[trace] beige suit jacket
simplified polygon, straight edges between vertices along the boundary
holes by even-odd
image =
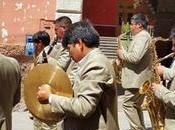
[[[115,74],[114,69],[112,65],[108,60],[101,52],[99,49],[95,49],[84,57],[78,64],[79,67],[76,75],[75,80],[73,87],[74,96],[72,98],[68,98],[60,96],[52,95],[51,102],[50,102],[54,112],[56,112],[65,115],[64,121],[63,122],[62,129],[67,130],[118,130],[117,111],[117,100],[115,84]]]
[[[55,45],[49,56],[50,56],[48,59],[48,63],[50,64],[57,65],[61,67],[66,71],[68,68],[70,64],[71,60],[71,58],[70,58],[68,50],[63,48],[62,46]]]
[[[18,102],[19,102],[20,98],[20,78],[21,80],[20,74],[20,70],[18,62],[13,58],[7,57],[3,55],[0,54],[0,130],[12,130],[11,125],[12,127],[12,114],[11,116],[13,106]]]
[[[119,58],[121,59],[123,64],[122,71],[122,78],[121,76],[122,86],[125,88],[139,88],[146,80],[150,79],[151,75],[151,56],[150,51],[148,46],[149,44],[150,38],[151,38],[148,32],[144,30],[143,30],[134,36],[130,46],[129,46],[128,50],[125,50],[123,49],[122,53],[119,54]]]
[[[68,50],[63,48],[61,45],[55,45],[48,58],[48,63],[53,65],[57,65],[61,67],[68,75],[70,79],[72,85],[74,82],[74,78],[75,72],[77,68],[76,63],[70,58]]]

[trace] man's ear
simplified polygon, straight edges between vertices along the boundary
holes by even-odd
[[[82,40],[83,39],[78,38],[77,40],[77,44],[79,44],[80,49],[83,50],[84,44]]]
[[[63,26],[61,27],[63,32],[67,31],[65,30],[67,29]]]
[[[142,24],[138,23],[138,25],[140,29],[143,28]]]

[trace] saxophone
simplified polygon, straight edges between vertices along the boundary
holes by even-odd
[[[130,31],[123,33],[118,36],[117,45],[116,47],[119,49],[123,48],[121,47],[127,48],[128,48],[127,44],[125,44],[122,42],[122,40],[127,40],[127,43],[130,39]],[[116,80],[117,84],[121,84],[121,79],[122,67],[122,63],[121,59],[120,62],[119,66],[116,62],[116,60],[114,60],[113,63],[114,68],[116,76]],[[118,56],[117,59],[119,59]],[[125,47],[123,46],[125,45]]]
[[[156,50],[156,42],[159,41],[169,41],[169,39],[165,39],[161,37],[155,37],[157,38],[152,38],[150,42],[150,49],[152,57],[151,70],[152,75],[150,81],[145,81],[144,83],[139,89],[140,94],[144,94],[145,96],[144,102],[143,102],[142,106],[146,107],[146,108],[148,111],[150,118],[153,130],[164,130],[165,112],[165,108],[164,103],[157,98],[155,96],[150,88],[151,83],[155,83],[159,84],[161,81],[160,76],[158,74],[156,69],[155,68],[156,65],[162,61],[168,58],[173,56],[174,54],[175,53],[170,53],[170,54],[165,56],[165,57],[158,59],[157,53]]]

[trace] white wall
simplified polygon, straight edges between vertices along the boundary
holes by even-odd
[[[66,16],[70,17],[73,22],[73,23],[78,21],[82,19],[82,8],[83,0],[57,0],[56,3],[56,7],[57,13],[56,11],[55,19],[61,16]]]

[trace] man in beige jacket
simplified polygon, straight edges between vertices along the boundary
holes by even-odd
[[[38,92],[37,97],[39,101],[47,101],[51,105],[53,112],[63,114],[64,116],[64,120],[62,126],[59,130],[61,129],[66,130],[118,130],[117,109],[117,104],[115,82],[115,73],[113,67],[108,60],[102,53],[98,48],[99,44],[99,35],[92,25],[87,21],[82,21],[75,23],[69,28],[64,37],[62,43],[63,47],[67,48],[71,57],[78,65],[78,70],[75,78],[74,85],[72,86],[74,94],[72,98],[69,98],[52,94],[50,90],[50,85],[44,85],[40,87]]]
[[[55,33],[58,40],[55,42],[57,42],[56,45],[53,46],[53,48],[49,54],[48,53],[47,59],[49,64],[57,65],[61,67],[68,75],[70,79],[72,84],[73,84],[74,76],[74,70],[75,72],[77,67],[76,65],[74,61],[73,61],[69,55],[69,53],[67,49],[62,47],[62,44],[61,44],[63,36],[64,36],[65,31],[69,28],[72,23],[71,19],[69,17],[65,16],[62,16],[58,18],[55,21]]]
[[[151,70],[150,66],[151,62],[151,57],[148,45],[149,45],[150,35],[146,30],[148,21],[144,14],[139,13],[135,15],[131,18],[131,22],[130,29],[132,36],[132,41],[129,46],[127,50],[126,50],[122,48],[117,50],[117,55],[122,62],[122,75],[121,79],[122,85],[125,90],[125,96],[123,104],[123,108],[125,113],[128,118],[131,129],[132,130],[145,130],[143,119],[143,115],[142,111],[141,106],[144,96],[140,94],[139,93],[139,87],[141,87],[145,81],[150,79],[151,77]]]
[[[20,68],[18,62],[13,58],[5,56],[1,54],[0,55],[0,130],[12,130],[12,110],[13,106],[17,104],[20,100],[20,91],[21,87],[20,80],[21,82]]]
[[[157,71],[159,74],[159,75],[163,76],[163,79],[168,80],[169,80],[170,84],[169,89],[168,89],[161,84],[157,84],[153,83],[152,85],[152,89],[156,96],[164,102],[166,107],[165,122],[165,130],[174,130],[175,128],[175,62],[173,62],[171,68],[167,68],[161,65],[157,66]],[[170,38],[172,41],[172,51],[175,52],[175,26],[173,29],[172,27]]]
[[[65,32],[69,27],[72,23],[71,19],[70,18],[66,16],[62,16],[55,20],[55,33],[58,40],[55,42],[57,42],[56,45],[54,45],[52,50],[51,51],[49,55],[48,53],[48,63],[50,64],[57,65],[64,69],[66,72],[70,64],[71,60],[71,58],[70,57],[67,49],[63,48],[61,42]]]

